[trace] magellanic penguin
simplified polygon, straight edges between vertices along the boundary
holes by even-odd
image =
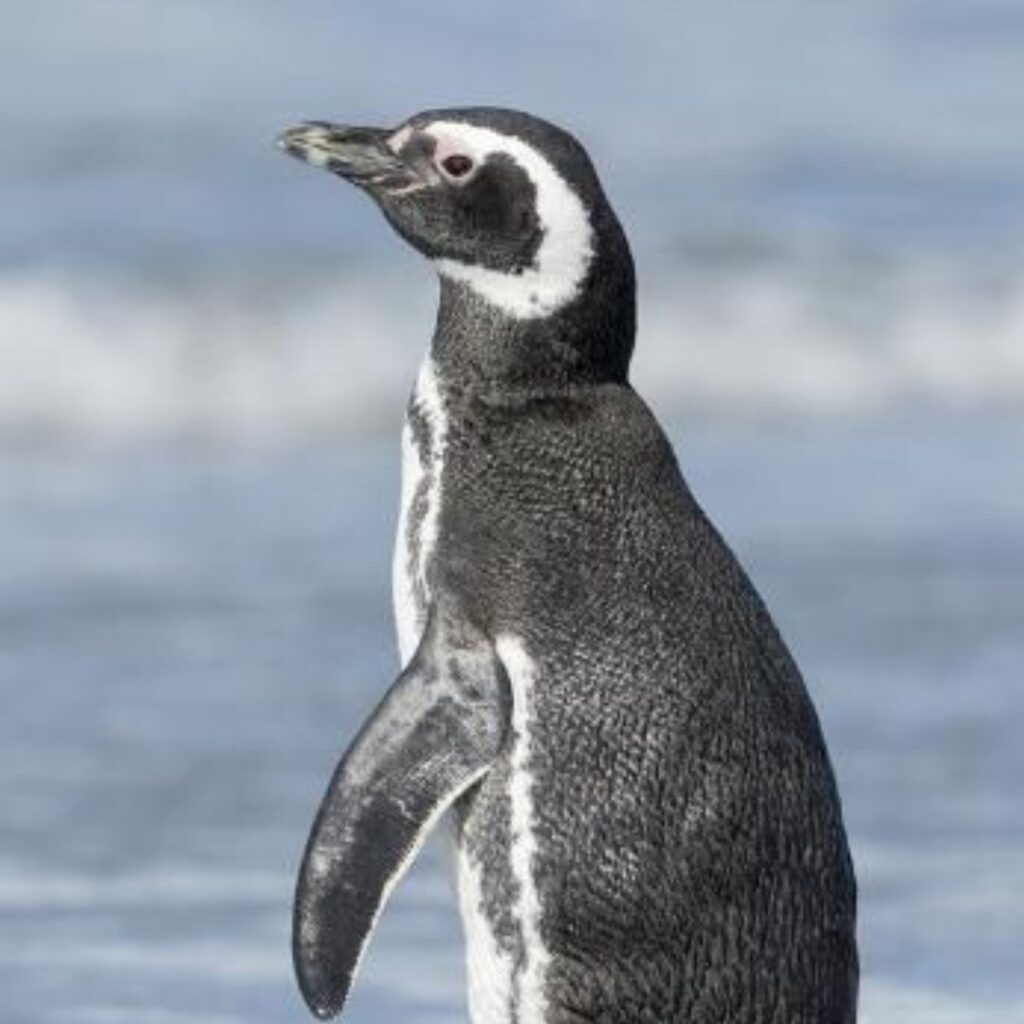
[[[394,583],[402,672],[345,753],[323,799],[301,865],[294,915],[294,957],[303,996],[319,1018],[339,1012],[381,907],[434,825],[449,807],[455,811],[459,898],[466,934],[470,1017],[477,1024],[848,1024],[856,1015],[855,884],[833,775],[816,715],[797,669],[756,591],[684,483],[666,436],[627,380],[635,329],[634,269],[627,242],[583,147],[567,132],[526,114],[500,109],[428,110],[391,129],[301,123],[280,138],[285,151],[356,184],[375,201],[398,234],[433,263],[440,275],[440,308],[433,339],[408,406]]]

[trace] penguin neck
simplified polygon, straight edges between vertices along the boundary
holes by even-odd
[[[442,276],[437,324],[431,347],[431,358],[441,379],[469,390],[500,388],[547,390],[604,383],[626,383],[635,334],[635,286],[632,262],[627,251],[619,260],[595,259],[577,296],[564,306],[544,316],[518,318],[499,309],[462,282]]]

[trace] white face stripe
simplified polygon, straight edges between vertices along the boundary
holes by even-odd
[[[594,253],[593,232],[587,210],[580,198],[547,159],[520,138],[486,128],[455,122],[437,121],[422,129],[437,141],[437,152],[446,154],[462,152],[481,164],[492,153],[506,154],[527,174],[536,190],[536,212],[544,234],[533,265],[518,274],[507,273],[447,259],[440,259],[435,262],[441,275],[464,283],[486,300],[518,320],[548,315],[576,297],[582,285]]]

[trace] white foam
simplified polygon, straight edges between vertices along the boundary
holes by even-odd
[[[242,941],[235,936],[219,940],[162,941],[159,945],[130,942],[62,941],[58,947],[43,943],[20,947],[15,941],[0,940],[0,962],[12,966],[69,970],[78,969],[94,973],[108,972],[122,974],[127,971],[163,976],[210,978],[222,980],[261,981],[271,979],[283,984],[290,980],[290,966],[277,948],[256,940]]]
[[[859,1017],[861,1024],[978,1024],[982,1021],[997,1021],[1001,1024],[1024,1024],[1024,1001],[991,1003],[964,999],[942,992],[909,986],[895,982],[868,978],[861,986]]]
[[[393,435],[399,428],[410,374],[433,328],[435,295],[427,279],[415,272],[408,278],[391,275],[330,279],[302,286],[267,285],[265,279],[213,283],[170,291],[38,274],[0,278],[0,445],[28,437],[67,441],[131,441],[202,436],[237,442],[275,442],[380,429]],[[722,277],[689,285],[685,269],[644,282],[633,379],[664,415],[696,411],[745,416],[776,412],[819,415],[868,414],[923,402],[945,410],[1024,407],[1024,277],[981,299],[943,279],[897,280],[889,296],[859,296],[856,282],[839,298],[819,294],[814,281],[789,270]]]
[[[30,872],[22,866],[0,862],[0,910],[10,911],[42,908],[49,911],[160,906],[206,906],[213,900],[244,904],[262,905],[277,898],[292,885],[292,876],[282,873],[192,870],[166,867],[143,872],[105,877],[67,872]]]
[[[890,295],[880,296],[855,277],[826,293],[815,275],[801,268],[783,267],[696,281],[694,287],[681,277],[674,291],[667,276],[641,290],[640,333],[632,378],[640,391],[667,406],[742,415],[779,411],[817,415],[862,415],[923,403],[949,409],[1019,406],[1024,402],[1024,281],[995,300],[979,303],[978,297],[922,267],[891,283]]]
[[[318,286],[272,289],[264,281],[214,282],[173,292],[43,276],[0,279],[0,436],[61,436],[74,439],[146,439],[196,435],[255,441],[355,431],[385,424],[394,430],[401,421],[401,391],[431,330],[434,297],[428,287],[404,290],[396,302],[393,279],[342,280]]]
[[[191,1011],[173,1011],[135,1006],[124,1007],[114,1006],[81,1006],[62,1009],[62,1024],[243,1024],[244,1018],[240,1016],[230,1016]]]

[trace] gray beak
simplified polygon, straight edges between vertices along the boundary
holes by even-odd
[[[378,186],[391,190],[407,187],[415,177],[415,172],[386,144],[393,131],[379,128],[342,126],[313,120],[286,129],[277,140],[277,145],[288,154],[314,166],[322,167],[360,186],[371,188]]]

